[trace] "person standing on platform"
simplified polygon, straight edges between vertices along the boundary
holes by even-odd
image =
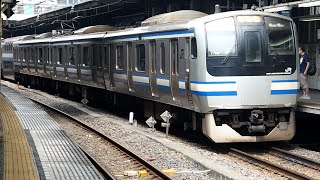
[[[305,49],[303,47],[299,47],[300,61],[300,87],[301,87],[303,91],[303,95],[299,98],[302,99],[310,99],[309,92],[309,87],[307,81],[308,74],[307,73],[309,69],[310,65],[310,59],[308,55],[308,54],[305,53]]]

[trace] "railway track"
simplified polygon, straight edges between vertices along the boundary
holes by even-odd
[[[33,101],[63,116],[72,121],[73,124],[76,124],[77,128],[81,128],[86,131],[89,131],[90,137],[95,136],[95,138],[101,139],[106,146],[108,146],[106,151],[104,148],[106,154],[112,159],[108,167],[103,167],[89,152],[85,151],[83,147],[80,146],[101,172],[107,179],[124,179],[132,177],[142,176],[146,175],[148,179],[172,179],[159,169],[134,153],[111,138],[100,132],[94,128],[86,124],[66,113],[60,110],[43,103],[31,98],[28,98]],[[123,176],[124,175],[119,175],[119,172],[123,172],[122,169],[126,169],[130,171],[125,172],[127,177]],[[135,169],[138,171],[131,171],[128,169]]]
[[[253,164],[255,164],[263,168],[273,171],[273,172],[292,179],[309,179],[315,180],[320,178],[320,163],[316,161],[294,154],[282,149],[276,147],[272,147],[267,149],[266,147],[267,151],[263,153],[254,153],[246,152],[242,150],[234,148],[229,148],[229,154],[238,157]]]

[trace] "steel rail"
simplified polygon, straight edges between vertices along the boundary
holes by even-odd
[[[74,117],[60,110],[49,105],[43,103],[30,97],[27,97],[31,100],[46,107],[59,113],[60,114],[64,115],[64,116],[69,118],[75,122],[95,133],[100,136],[105,140],[109,142],[127,154],[138,161],[143,165],[148,168],[156,174],[156,175],[165,180],[170,180],[172,179],[163,172],[145,160],[126,148],[119,143],[109,137],[108,137],[101,132],[83,122],[82,122]]]
[[[98,164],[98,161],[85,150],[82,146],[78,145],[78,146],[85,154],[98,170],[106,179],[111,180],[116,180],[116,177],[115,177],[108,171],[104,168],[103,167],[99,162]]]
[[[320,162],[314,161],[316,160],[309,159],[309,158],[298,155],[284,150],[276,147],[272,147],[270,148],[280,154],[284,155],[296,160],[303,162],[303,163],[308,164],[308,167],[318,170],[320,170]]]
[[[270,169],[273,169],[282,174],[291,178],[298,179],[303,179],[308,180],[312,179],[313,180],[317,180],[313,178],[300,173],[290,169],[286,168],[283,167],[277,164],[270,162],[267,161],[263,159],[252,155],[242,151],[234,148],[230,148],[230,150],[231,152],[236,154],[237,155],[253,161],[253,163],[257,163],[262,165]]]

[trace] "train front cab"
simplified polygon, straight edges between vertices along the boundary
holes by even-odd
[[[238,15],[231,17],[227,17],[206,23],[207,50],[206,55],[206,69],[208,73],[205,77],[207,81],[205,91],[211,92],[200,92],[206,96],[200,98],[204,103],[206,99],[209,114],[207,112],[202,121],[202,127],[203,133],[215,142],[249,142],[276,141],[291,140],[295,133],[295,115],[296,97],[299,89],[298,80],[298,60],[296,46],[297,46],[294,23],[289,19],[275,15],[258,13],[257,15]]]

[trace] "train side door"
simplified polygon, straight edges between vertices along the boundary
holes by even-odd
[[[180,53],[179,57],[180,59],[179,64],[180,62],[180,70],[179,77],[180,81],[179,83],[180,87],[180,91],[182,94],[182,101],[184,106],[187,107],[194,108],[192,98],[190,80],[190,70],[191,52],[194,48],[195,38],[191,39],[192,38],[180,38],[179,41]]]
[[[159,97],[159,94],[157,86],[157,82],[156,67],[156,41],[152,41],[150,42],[149,57],[149,80],[151,92],[153,97]]]
[[[179,101],[180,97],[179,88],[179,58],[180,60],[179,53],[179,46],[178,39],[171,39],[170,42],[170,81],[171,91],[172,97],[174,101]]]

